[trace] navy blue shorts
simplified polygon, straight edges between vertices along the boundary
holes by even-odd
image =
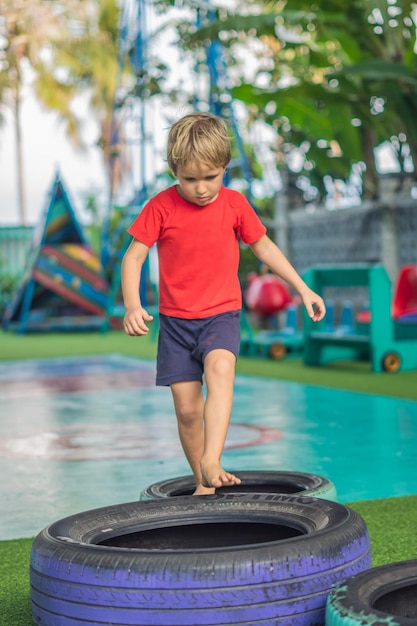
[[[156,385],[165,386],[176,382],[193,381],[203,381],[204,359],[209,352],[215,349],[226,349],[233,353],[237,360],[240,344],[240,310],[215,315],[201,319],[184,319],[159,314],[160,325],[158,341]]]

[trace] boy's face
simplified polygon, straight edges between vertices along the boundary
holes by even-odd
[[[190,202],[200,206],[204,206],[214,201],[218,196],[223,180],[225,168],[206,164],[193,162],[183,166],[178,165],[176,174],[179,185],[178,190],[181,196]]]

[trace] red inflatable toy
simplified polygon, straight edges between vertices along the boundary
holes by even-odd
[[[401,268],[394,289],[394,296],[392,306],[392,315],[394,319],[401,320],[410,317],[416,318],[417,314],[417,265],[406,265]]]
[[[287,286],[275,276],[271,274],[259,276],[254,273],[249,275],[249,279],[248,286],[244,294],[246,303],[249,309],[265,317],[270,316],[286,308],[293,300],[293,298]]]
[[[417,265],[405,265],[400,270],[394,286],[393,295],[393,299],[391,307],[391,311],[393,319],[399,322],[414,324],[417,323]],[[365,310],[357,313],[356,320],[360,323],[369,323],[371,314],[369,310]]]

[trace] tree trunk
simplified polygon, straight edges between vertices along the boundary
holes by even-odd
[[[284,163],[280,169],[280,173],[282,182],[282,186],[281,190],[275,193],[274,202],[274,216],[273,220],[274,238],[275,241],[283,253],[287,256],[289,256],[289,241],[288,208],[288,183],[289,173],[288,168],[285,163]]]
[[[363,133],[363,151],[366,168],[363,179],[363,199],[376,200],[379,196],[378,175],[376,169],[374,151],[375,145],[375,141],[373,129],[367,126]]]
[[[412,138],[408,136],[407,138],[414,167],[414,169],[412,173],[412,177],[415,182],[417,179],[417,145],[413,138]]]
[[[16,88],[15,108],[14,112],[15,124],[16,159],[17,171],[17,182],[18,204],[21,225],[26,225],[27,222],[26,217],[26,209],[24,183],[24,172],[23,161],[22,144],[21,121],[21,112],[20,89],[18,84]]]

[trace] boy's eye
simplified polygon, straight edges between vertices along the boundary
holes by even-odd
[[[206,176],[205,179],[206,180],[208,181],[216,179],[217,175],[209,175],[211,176]],[[186,177],[183,179],[187,182],[195,182],[196,180],[195,178],[191,177]]]

